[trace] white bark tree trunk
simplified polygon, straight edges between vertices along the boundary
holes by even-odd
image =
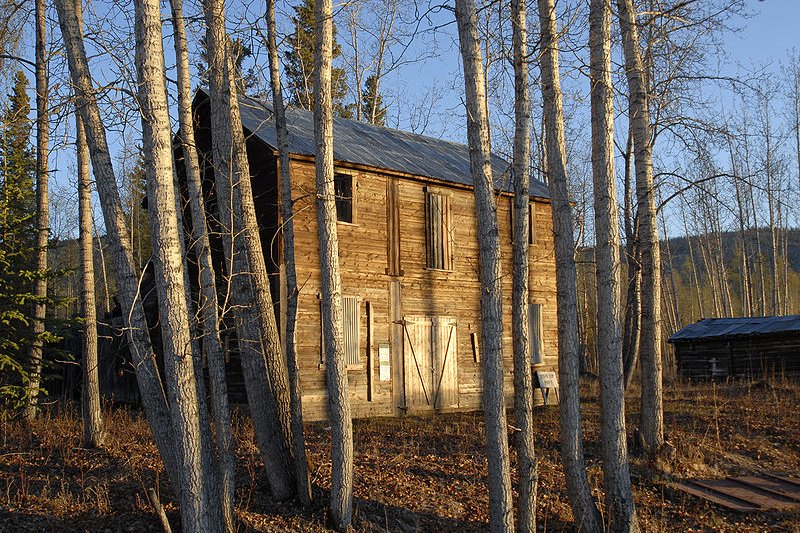
[[[474,0],[456,0],[455,12],[464,72],[467,114],[467,129],[471,170],[474,185],[479,252],[479,268],[481,284],[481,334],[483,353],[483,406],[486,429],[490,515],[490,531],[514,531],[514,524],[505,405],[503,387],[502,332],[502,281],[496,200],[491,165],[491,152],[488,117],[486,111],[485,77],[477,27],[477,17]]]
[[[218,504],[207,501],[209,489],[203,485],[210,482],[202,452],[200,402],[196,380],[194,363],[180,234],[178,223],[176,193],[173,180],[173,160],[169,111],[166,92],[160,5],[159,0],[136,0],[134,4],[136,47],[135,52],[138,81],[137,97],[142,116],[142,136],[151,236],[154,252],[155,277],[163,344],[165,373],[174,434],[182,477],[181,512],[183,528],[188,531],[205,531],[219,528],[209,522],[209,506]]]
[[[293,448],[298,496],[302,504],[307,507],[311,504],[312,498],[306,455],[302,410],[302,399],[296,347],[296,322],[299,291],[297,286],[294,249],[293,205],[291,188],[290,163],[288,148],[288,134],[280,74],[280,68],[275,17],[275,0],[266,0],[266,16],[270,79],[272,93],[278,144],[280,183],[280,205],[287,301],[286,305],[284,346],[288,372],[290,394]]]
[[[83,378],[82,395],[83,441],[85,448],[96,448],[102,446],[104,441],[104,435],[99,388],[98,356],[93,244],[93,234],[89,153],[84,130],[80,117],[76,111],[76,143],[78,178],[79,212],[79,229],[81,276],[80,316],[84,322],[81,333],[82,371]]]
[[[181,477],[166,397],[155,361],[155,356],[150,341],[148,328],[138,289],[138,273],[133,261],[125,218],[120,199],[104,128],[95,97],[82,37],[74,4],[71,0],[55,0],[62,35],[69,64],[70,75],[77,98],[76,105],[85,128],[93,170],[103,213],[113,261],[117,272],[117,286],[130,349],[144,408],[157,446],[176,493],[182,493]]]
[[[561,448],[568,494],[572,505],[573,513],[579,529],[587,531],[603,531],[602,521],[593,499],[585,467],[582,437],[579,393],[580,353],[577,318],[576,269],[574,258],[574,241],[572,212],[567,184],[564,121],[558,62],[558,46],[554,0],[538,0],[542,54],[541,59],[542,87],[548,180],[551,196],[554,231],[557,282],[558,322],[561,439]]]
[[[219,503],[226,531],[234,531],[235,453],[232,437],[227,387],[225,376],[225,353],[221,342],[218,299],[205,213],[201,174],[195,140],[192,113],[192,99],[188,47],[181,0],[170,0],[175,35],[174,39],[177,62],[179,133],[183,153],[191,219],[191,242],[199,267],[198,277],[200,288],[198,299],[203,355],[208,364],[211,392],[211,403],[216,424],[216,446],[219,457]]]
[[[601,415],[601,434],[606,508],[612,532],[639,532],[631,488],[626,437],[623,364],[621,347],[620,272],[618,213],[615,182],[613,130],[614,126],[613,89],[611,77],[611,0],[591,0],[589,18],[591,116],[592,130],[592,163],[593,167],[597,304],[597,355],[599,363]]]
[[[32,420],[36,417],[42,366],[44,324],[46,312],[47,278],[44,274],[47,268],[47,252],[49,232],[49,205],[48,200],[49,160],[49,109],[46,37],[46,0],[35,0],[35,67],[36,89],[36,126],[37,136],[36,159],[36,218],[37,222],[36,263],[37,277],[34,290],[35,297],[32,327],[34,336],[29,351],[29,381],[27,385],[27,404],[24,413],[25,419]]]
[[[629,90],[629,111],[634,140],[635,168],[642,264],[640,362],[642,386],[641,415],[641,432],[650,454],[657,454],[664,442],[662,386],[661,327],[661,269],[652,157],[652,138],[650,128],[649,100],[640,48],[633,0],[617,0]]]
[[[319,238],[322,304],[322,322],[329,409],[332,429],[331,435],[332,445],[331,457],[332,465],[330,508],[332,525],[340,531],[349,529],[352,518],[353,476],[353,440],[347,371],[344,358],[342,325],[343,321],[334,181],[332,98],[331,89],[332,49],[332,0],[316,0],[315,12],[316,22],[314,69],[314,125],[316,152],[317,217]]]
[[[224,2],[220,0],[205,0],[204,7],[207,29],[212,132],[212,147],[220,223],[223,228],[223,241],[232,289],[231,301],[235,309],[237,332],[250,411],[254,421],[255,436],[264,464],[273,497],[278,500],[292,498],[296,492],[291,444],[291,410],[286,366],[282,356],[278,332],[260,239],[250,181],[250,173],[228,46],[228,37],[225,28]]]
[[[530,174],[530,133],[531,107],[527,41],[527,12],[524,0],[511,0],[513,31],[512,35],[515,84],[515,128],[513,160],[514,187],[513,268],[512,321],[514,360],[514,377],[516,424],[518,431],[516,437],[517,451],[518,497],[516,530],[521,533],[536,531],[536,510],[538,479],[538,464],[534,448],[533,423],[533,386],[530,353],[529,322],[529,220],[530,200],[529,194]]]

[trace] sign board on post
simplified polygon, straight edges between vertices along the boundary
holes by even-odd
[[[548,405],[549,390],[554,388],[556,395],[557,402],[559,400],[558,393],[558,381],[556,372],[550,371],[536,371],[534,374],[534,387],[542,389],[542,394],[545,405]]]

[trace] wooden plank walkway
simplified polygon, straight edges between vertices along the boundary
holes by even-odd
[[[800,506],[800,479],[769,474],[758,476],[729,477],[722,479],[696,479],[686,480],[673,484],[678,489],[736,511],[743,512],[770,510],[784,510]]]

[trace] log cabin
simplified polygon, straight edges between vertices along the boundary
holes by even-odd
[[[674,347],[679,374],[691,379],[715,379],[800,376],[800,315],[787,315],[783,316],[722,318],[706,318],[685,327],[672,335],[667,341]]]
[[[335,186],[344,316],[344,341],[353,416],[364,417],[481,409],[480,291],[475,208],[467,146],[352,120],[334,119]],[[296,338],[304,415],[308,421],[327,417],[326,378],[321,340],[319,247],[316,216],[313,114],[305,109],[287,109],[292,197],[294,202],[295,251],[299,296]],[[283,255],[280,227],[277,140],[270,104],[241,97],[240,108],[246,136],[255,205],[279,324],[284,310]],[[548,188],[540,181],[531,179],[530,298],[531,363],[535,371],[557,371],[556,283],[552,222]],[[504,273],[504,334],[505,390],[509,407],[513,402],[513,374],[511,326],[512,206],[510,165],[500,157],[492,158],[498,194],[498,214]],[[215,207],[209,97],[201,91],[194,101],[196,137],[204,174],[204,191],[213,236]],[[217,266],[224,271],[219,238],[211,241]]]

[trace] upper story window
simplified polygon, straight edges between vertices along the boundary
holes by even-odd
[[[426,243],[427,267],[432,269],[447,270],[453,270],[454,265],[453,250],[452,219],[450,207],[450,199],[448,195],[430,191],[426,191],[425,196],[426,230]]]
[[[354,179],[351,174],[339,173],[334,174],[335,202],[336,202],[337,222],[354,223],[354,203],[353,199],[354,183]]]

